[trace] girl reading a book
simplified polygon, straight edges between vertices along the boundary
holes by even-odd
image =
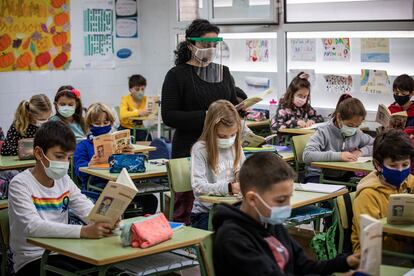
[[[76,175],[81,179],[82,185],[82,190],[86,190],[86,185],[88,181],[88,177],[93,177],[79,171],[81,167],[87,167],[96,163],[98,156],[94,150],[93,139],[98,136],[106,134],[111,132],[115,119],[114,115],[109,107],[102,103],[94,103],[88,108],[85,119],[88,126],[89,126],[90,132],[85,140],[81,141],[77,146],[74,155],[74,170]],[[153,194],[149,195],[137,196],[136,202],[143,210],[143,214],[152,214],[156,212],[158,201],[156,197]],[[94,176],[89,182],[98,186],[104,186],[107,182],[107,180],[95,177]],[[130,148],[125,148],[124,153],[131,153]]]
[[[280,100],[279,106],[275,116],[271,122],[271,132],[276,133],[279,129],[288,128],[300,128],[309,127],[316,123],[319,123],[324,121],[322,116],[317,114],[310,104],[310,88],[309,75],[301,71],[291,82],[285,94]]]
[[[219,100],[210,104],[206,117],[202,134],[200,138],[193,146],[191,152],[191,182],[195,198],[191,215],[191,226],[207,230],[208,226],[209,212],[212,206],[211,204],[204,203],[199,200],[199,195],[236,195],[240,193],[240,187],[238,181],[238,172],[245,158],[241,145],[241,132],[240,117],[233,104],[225,100]]]
[[[54,105],[56,110],[56,114],[49,119],[55,121],[59,120],[67,124],[71,129],[75,136],[78,141],[84,138],[87,132],[87,127],[83,115],[83,108],[80,96],[80,92],[72,86],[69,85],[65,86],[61,86],[56,93],[54,101]]]

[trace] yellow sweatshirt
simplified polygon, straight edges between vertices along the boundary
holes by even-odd
[[[377,171],[373,171],[361,180],[357,187],[357,192],[353,204],[353,221],[351,239],[354,253],[360,251],[359,234],[360,223],[359,218],[360,214],[367,214],[374,218],[379,219],[387,216],[389,200],[389,196],[392,194],[413,192],[414,184],[414,176],[410,174],[406,180],[404,181],[399,190],[393,188],[384,182],[378,175]],[[384,241],[384,246],[390,248],[386,245],[396,244],[392,240],[386,238]]]
[[[139,115],[139,111],[144,110],[146,106],[146,96],[144,96],[140,102],[136,103],[130,93],[129,95],[121,97],[120,112],[120,123],[122,127],[127,128],[132,128],[135,126],[134,121],[129,118],[134,117],[140,116]]]

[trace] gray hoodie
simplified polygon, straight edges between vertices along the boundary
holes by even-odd
[[[372,156],[372,147],[374,140],[372,137],[364,133],[358,129],[354,135],[349,137],[343,137],[338,127],[336,127],[331,119],[327,125],[317,129],[314,135],[311,137],[306,146],[303,153],[303,159],[306,164],[313,162],[324,161],[341,161],[341,152],[346,151],[350,152],[358,149],[362,151],[362,156]]]
[[[233,165],[235,157],[234,146],[227,149],[219,149],[219,155],[217,171],[215,174],[208,166],[207,161],[207,153],[204,141],[198,141],[193,145],[191,152],[191,183],[195,198],[193,205],[192,213],[199,213],[208,212],[211,208],[211,204],[203,203],[199,201],[198,197],[201,195],[220,195],[224,196],[229,194],[228,187],[228,183],[235,181],[235,173],[238,172],[245,159],[242,149],[238,167],[234,169]]]

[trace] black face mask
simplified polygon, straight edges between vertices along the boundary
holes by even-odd
[[[410,100],[411,96],[409,95],[402,96],[396,95],[394,95],[395,102],[401,106],[402,106]]]

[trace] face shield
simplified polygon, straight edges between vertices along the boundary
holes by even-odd
[[[196,63],[196,66],[193,66],[194,70],[198,77],[207,82],[215,83],[223,81],[222,47],[223,38],[219,37],[210,37],[206,38],[198,37],[190,37],[188,39],[193,59]]]

